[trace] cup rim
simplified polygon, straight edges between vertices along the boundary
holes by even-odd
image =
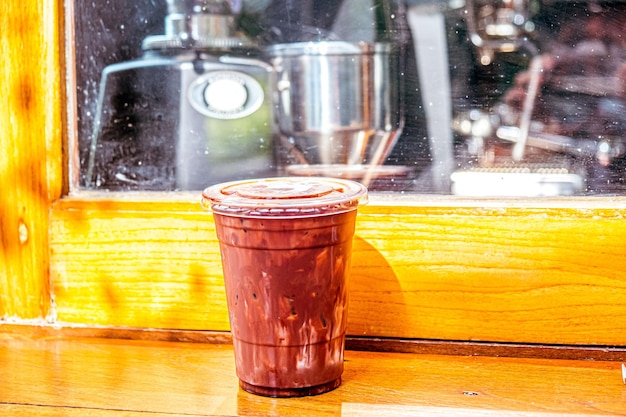
[[[358,205],[367,204],[368,194],[367,186],[355,181],[337,178],[321,177],[272,177],[225,182],[208,187],[202,192],[202,206],[212,212],[227,215],[245,217],[306,217],[333,214],[357,209]]]

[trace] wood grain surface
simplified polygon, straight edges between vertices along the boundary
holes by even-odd
[[[11,1],[4,2],[0,18],[0,55],[4,58],[0,70],[0,274],[0,317],[39,318],[47,316],[50,308],[50,293],[48,273],[48,216],[51,201],[59,197],[63,188],[62,115],[63,98],[61,69],[59,1]]]
[[[514,415],[551,417],[556,414],[626,415],[626,387],[621,380],[620,363],[614,362],[441,356],[347,351],[342,385],[334,391],[315,397],[288,399],[275,399],[256,396],[240,391],[235,373],[232,345],[61,338],[34,339],[0,334],[0,411],[3,415],[62,416],[92,415],[97,416],[181,415],[204,416],[291,416],[372,415],[383,416],[464,415],[475,416]]]
[[[359,208],[350,282],[349,334],[361,336],[586,345],[626,346],[626,263],[622,262],[626,249],[626,209],[620,206],[540,207],[485,202],[484,206],[432,202],[397,206],[374,196],[370,205]],[[58,323],[139,327],[214,330],[228,330],[228,324],[218,244],[211,215],[200,208],[197,195],[151,197],[126,195],[123,200],[95,195],[64,198],[54,205],[51,223],[51,268]]]
[[[537,413],[581,413],[601,415],[626,415],[626,388],[621,379],[620,364],[615,362],[573,361],[401,354],[347,351],[343,383],[337,390],[315,397],[291,399],[274,399],[255,396],[241,391],[235,374],[232,345],[61,338],[34,339],[0,334],[0,410],[35,415],[77,415],[113,416],[140,413],[187,415],[244,415],[255,416],[282,415],[358,415],[353,412],[368,407],[398,411],[396,415],[420,415],[430,407],[460,411],[449,415],[484,415],[489,410]]]

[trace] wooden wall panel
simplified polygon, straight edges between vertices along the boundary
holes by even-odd
[[[47,318],[55,324],[174,329],[226,330],[228,326],[218,249],[210,216],[200,210],[195,196],[179,194],[103,195],[86,193],[60,198],[68,178],[64,154],[63,110],[66,106],[63,87],[62,14],[59,1],[8,0],[0,16],[0,53],[6,59],[0,69],[0,150],[0,322]],[[422,195],[404,199],[376,198],[359,215],[351,281],[350,334],[357,335],[438,339],[626,346],[626,264],[623,260],[626,249],[626,199],[613,197],[548,200],[461,201],[451,198],[425,201]],[[51,290],[56,305],[50,311]]]
[[[489,206],[460,205],[451,199],[438,203],[394,205],[387,200],[374,197],[371,205],[360,208],[354,246],[349,323],[350,335],[461,340],[571,344],[626,345],[626,224],[624,207],[571,203],[572,207],[487,202]],[[52,275],[59,323],[161,328],[228,330],[218,245],[211,216],[201,210],[194,196],[180,196],[175,200],[161,198],[158,203],[128,196],[125,200],[89,198],[61,199],[54,207],[51,227]]]
[[[59,40],[60,16],[56,1],[10,0],[3,3],[0,19],[0,54],[2,61],[0,68],[0,276],[0,318],[38,319],[47,316],[49,309],[48,248],[47,233],[50,202],[60,196],[63,182],[61,119],[63,98]]]
[[[51,249],[53,290],[58,318],[61,322],[132,327],[150,327],[176,329],[229,329],[217,242],[210,214],[202,211],[199,203],[99,200],[70,200],[58,201],[51,225]]]
[[[512,342],[626,345],[626,223],[623,219],[624,210],[510,207],[502,202],[502,207],[490,208],[430,207],[395,209],[393,216],[384,216],[385,208],[368,208],[360,219],[352,284],[351,329],[354,334],[457,340],[479,340]]]

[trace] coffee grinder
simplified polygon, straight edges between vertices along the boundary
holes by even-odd
[[[241,2],[222,0],[167,0],[167,15],[165,19],[165,34],[146,37],[142,44],[143,56],[136,60],[108,65],[103,72],[86,173],[86,188],[101,188],[113,190],[196,190],[221,181],[268,175],[273,168],[272,141],[272,106],[269,100],[272,68],[259,58],[259,50],[254,40],[237,29],[237,19],[241,9]]]

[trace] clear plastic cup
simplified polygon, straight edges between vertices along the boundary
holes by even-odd
[[[347,316],[347,277],[350,269],[352,241],[358,205],[367,202],[367,188],[356,182],[332,178],[300,177],[286,177],[229,182],[207,188],[203,193],[203,204],[212,211],[220,244],[229,316],[234,347],[237,373],[242,389],[255,394],[276,397],[289,397],[321,394],[340,386],[343,369],[344,345]]]

